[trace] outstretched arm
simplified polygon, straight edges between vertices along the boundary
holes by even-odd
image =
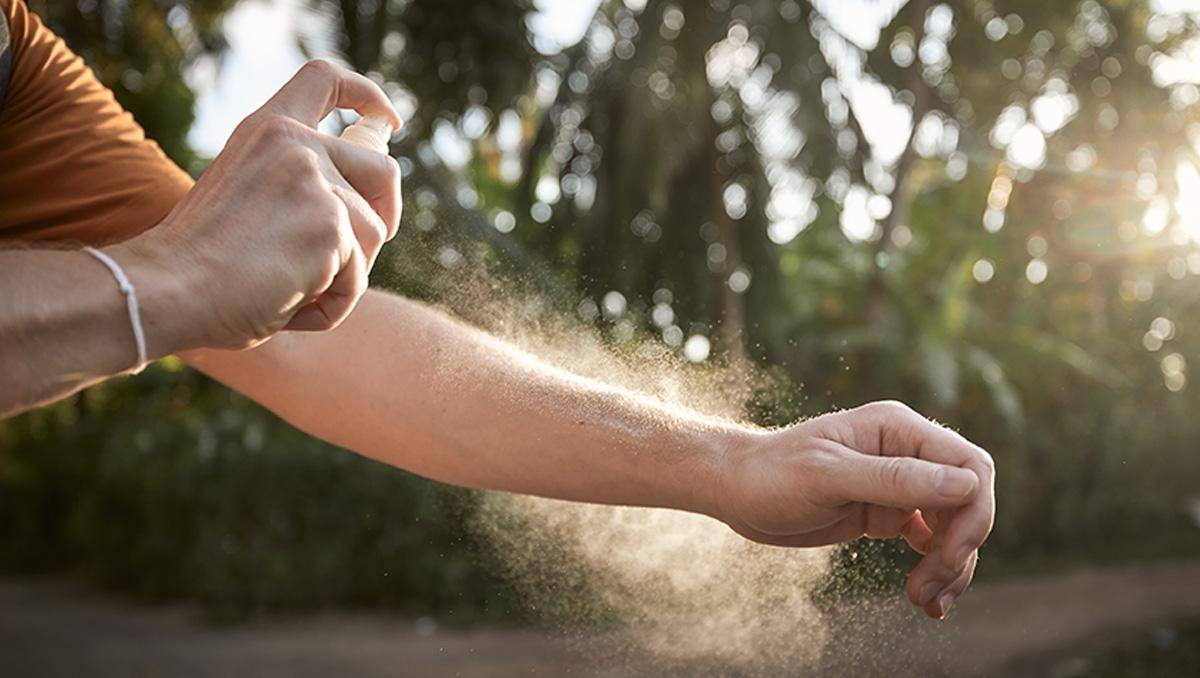
[[[451,484],[591,502],[666,507],[712,513],[711,476],[725,444],[748,431],[553,368],[525,353],[421,303],[371,289],[341,328],[315,337],[284,333],[261,347],[249,352],[202,351],[184,355],[187,362],[261,403],[306,432],[378,460]]]
[[[351,316],[337,330],[317,335],[282,334],[255,350],[240,352],[205,350],[184,355],[191,364],[254,399],[307,432],[370,457],[444,482],[574,500],[683,509],[716,517],[751,539],[785,545],[809,546],[847,541],[863,536],[903,536],[927,555],[910,580],[910,598],[938,617],[971,580],[977,550],[990,530],[994,508],[990,457],[960,437],[896,404],[879,404],[815,419],[787,429],[764,431],[709,418],[563,371],[427,306],[386,293],[369,291]]]

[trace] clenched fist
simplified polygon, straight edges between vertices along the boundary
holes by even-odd
[[[401,122],[383,91],[367,78],[322,60],[306,64],[280,91],[239,125],[220,154],[191,191],[159,225],[138,238],[109,249],[112,256],[125,265],[133,276],[185,290],[186,308],[176,314],[188,326],[171,328],[174,336],[156,338],[173,348],[247,348],[261,343],[282,329],[319,331],[334,328],[347,317],[367,287],[368,273],[382,245],[396,234],[401,208],[399,168],[388,155],[319,133],[315,126],[336,107],[389,120],[395,130]]]

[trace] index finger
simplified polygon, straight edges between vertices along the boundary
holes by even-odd
[[[979,490],[972,501],[955,511],[945,531],[945,540],[941,550],[941,556],[947,568],[959,569],[974,550],[980,548],[993,528],[995,515],[994,464],[990,456],[982,449],[952,430],[934,423],[906,406],[895,404],[880,408],[875,425],[880,433],[881,455],[910,456],[938,463],[957,466],[973,471],[979,477]]]
[[[264,105],[264,109],[290,117],[313,128],[335,108],[351,109],[363,116],[381,116],[391,121],[393,130],[401,128],[401,121],[390,100],[378,85],[364,76],[325,60],[317,59],[308,62]]]
[[[402,199],[401,194],[401,173],[396,161],[388,155],[336,138],[322,136],[320,140],[334,166],[343,179],[363,198],[367,201],[386,225],[386,239],[390,240],[396,233],[399,223]]]

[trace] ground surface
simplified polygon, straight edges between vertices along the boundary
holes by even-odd
[[[669,670],[629,651],[613,655],[611,637],[568,640],[546,632],[505,630],[447,631],[409,620],[361,614],[330,614],[228,627],[211,627],[196,623],[187,609],[136,606],[59,582],[0,580],[0,675],[16,677],[92,676],[96,678],[150,676],[197,678],[240,676],[305,678],[318,676],[421,677],[597,676],[616,678],[665,674],[696,675],[699,667]],[[945,623],[923,621],[903,607],[888,602],[862,603],[835,616],[823,660],[808,666],[771,667],[761,675],[1069,676],[1081,657],[1103,651],[1112,644],[1134,639],[1158,626],[1200,616],[1200,560],[1053,575],[977,586]],[[728,676],[727,668],[698,672]]]

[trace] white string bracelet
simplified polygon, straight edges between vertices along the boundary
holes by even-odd
[[[116,280],[119,290],[125,297],[137,351],[137,364],[127,373],[136,374],[144,369],[148,361],[147,356],[145,336],[140,314],[136,290],[120,265],[108,255],[97,249],[86,245],[82,250],[94,257],[106,266]]]

